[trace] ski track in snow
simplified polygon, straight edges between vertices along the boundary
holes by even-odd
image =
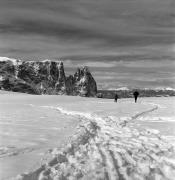
[[[22,148],[18,148],[11,146],[7,146],[3,147],[0,147],[0,159],[7,156],[17,156],[17,155],[31,152],[35,150],[34,148],[28,148],[30,147]]]
[[[66,115],[70,116],[75,116],[80,119],[81,123],[77,128],[77,132],[71,139],[67,146],[60,150],[56,148],[52,150],[53,159],[49,162],[43,164],[39,169],[27,174],[20,175],[15,179],[26,180],[75,180],[80,179],[87,180],[91,179],[96,180],[167,180],[174,180],[175,174],[175,150],[173,145],[168,142],[155,131],[144,130],[140,132],[138,129],[128,126],[128,122],[132,121],[146,114],[153,112],[159,108],[157,104],[152,104],[153,107],[149,110],[138,113],[128,119],[116,118],[109,116],[105,117],[101,117],[95,114],[84,113],[76,111],[69,111],[60,107],[54,108],[56,107],[41,106],[45,108],[53,108]]]
[[[137,119],[139,117],[154,111],[158,109],[158,105],[154,105],[156,106],[151,109],[146,111],[144,111],[133,116],[130,118],[133,120]]]

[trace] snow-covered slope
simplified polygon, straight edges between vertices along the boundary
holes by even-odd
[[[123,99],[116,103],[111,100],[65,96],[25,96],[12,95],[14,103],[17,99],[19,103],[25,101],[36,108],[40,107],[47,111],[51,109],[64,115],[68,118],[73,117],[80,120],[80,124],[77,128],[76,133],[72,137],[70,143],[61,149],[60,148],[56,148],[50,151],[53,158],[38,169],[29,173],[18,176],[17,179],[31,180],[44,179],[87,179],[108,179],[112,180],[121,179],[132,180],[161,179],[165,180],[171,179],[173,180],[175,176],[175,151],[174,147],[175,137],[175,114],[174,110],[175,104],[175,98],[171,97],[165,98],[140,98],[137,104],[133,99]],[[9,103],[9,99],[1,98],[2,103]]]

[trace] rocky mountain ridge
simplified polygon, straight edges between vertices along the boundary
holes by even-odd
[[[95,81],[88,68],[89,67],[78,68],[74,75],[69,75],[71,76],[66,77],[64,70],[64,66],[62,61],[54,61],[50,60],[38,61],[24,61],[15,59],[5,58],[0,58],[0,89],[18,92],[23,92],[33,94],[65,94],[70,95],[91,96],[95,96],[97,92],[97,86]]]

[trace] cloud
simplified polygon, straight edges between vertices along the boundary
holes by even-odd
[[[138,75],[146,85],[150,84],[144,79],[150,78],[154,79],[158,76],[165,80],[169,75],[171,79],[174,66],[174,46],[175,42],[174,35],[175,26],[174,19],[175,15],[174,10],[174,5],[171,0],[107,0],[102,0],[98,1],[92,0],[85,1],[81,0],[36,0],[25,1],[23,0],[0,0],[0,55],[15,58],[19,58],[27,60],[50,59],[56,59],[61,58],[64,62],[67,73],[72,72],[79,66],[89,66],[97,80],[100,86],[105,83],[111,86],[119,85],[124,86],[134,84],[143,83],[136,81]],[[172,78],[167,84],[163,81],[166,85],[171,82]],[[111,77],[113,83],[109,82]]]
[[[48,37],[55,40],[59,43],[65,42],[75,44],[87,42],[90,44],[84,47],[87,49],[92,48],[100,48],[108,50],[114,48],[124,46],[143,46],[151,44],[168,44],[174,42],[173,38],[174,32],[172,31],[174,27],[173,24],[173,11],[170,15],[172,9],[170,5],[170,0],[164,2],[161,0],[151,0],[147,2],[146,0],[138,1],[140,0],[134,0],[114,1],[110,0],[107,2],[103,0],[99,2],[89,0],[88,2],[71,0],[72,1],[57,1],[53,0],[51,4],[48,0],[38,0],[37,2],[33,0],[27,2],[22,0],[13,0],[13,2],[8,0],[2,0],[0,3],[0,33],[4,35],[11,34],[15,36],[20,35],[30,35]]]
[[[122,63],[122,61],[117,61],[119,62],[115,61],[108,62],[100,61],[91,61],[87,62],[81,62],[81,66],[86,66],[96,68],[111,68],[116,66]],[[74,61],[68,60],[64,60],[64,62],[65,66],[72,67],[77,67],[77,63],[79,63]]]

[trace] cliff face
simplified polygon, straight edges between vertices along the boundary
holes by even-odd
[[[82,68],[77,70],[74,75],[71,75],[68,77],[65,76],[63,62],[57,61],[48,61],[50,60],[42,61],[25,61],[6,59],[0,59],[0,88],[3,89],[12,91],[23,92],[34,94],[66,94],[70,95],[91,96],[95,96],[97,92],[97,88],[96,83],[94,79],[89,71],[87,67]]]

